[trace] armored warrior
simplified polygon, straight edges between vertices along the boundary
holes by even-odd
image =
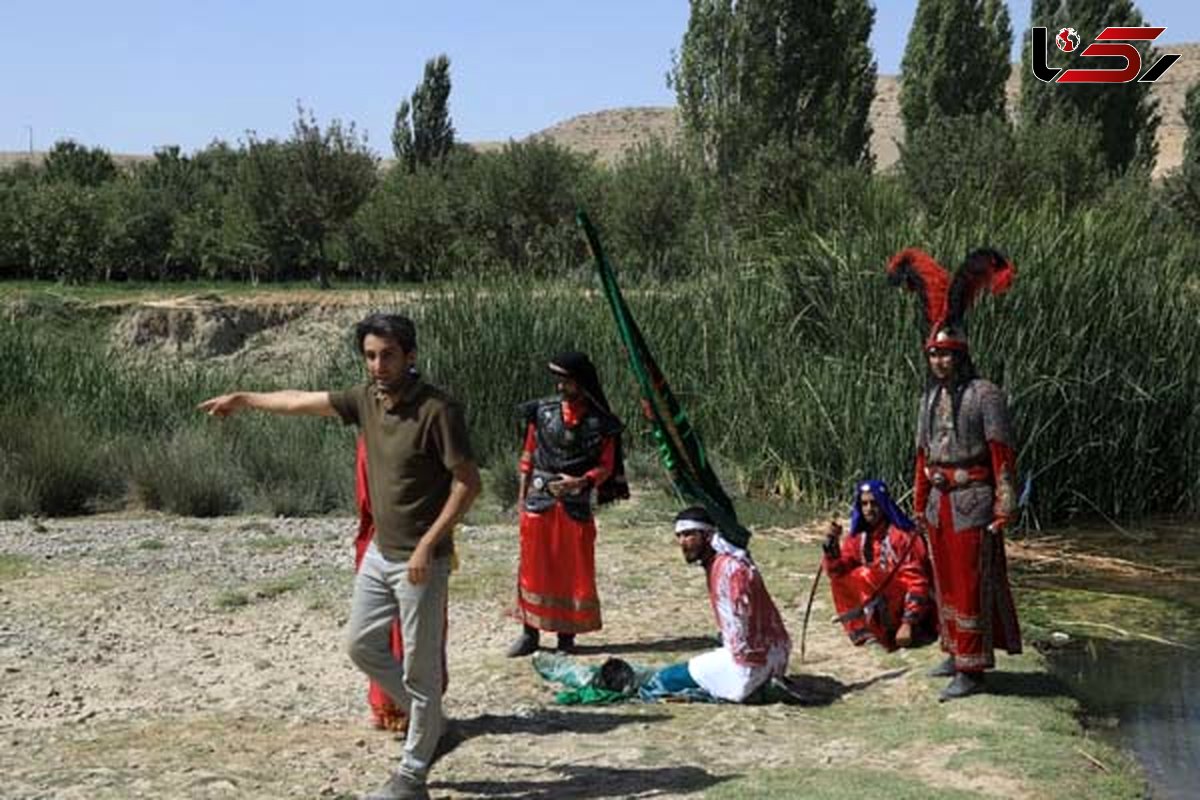
[[[939,696],[945,701],[984,691],[984,670],[994,667],[994,648],[1013,654],[1021,652],[1020,631],[1008,581],[1002,532],[1013,521],[1016,503],[1014,436],[1002,389],[977,375],[967,345],[965,314],[984,288],[1000,295],[1010,287],[1016,271],[1011,262],[997,251],[984,249],[972,252],[952,277],[926,253],[910,248],[894,256],[887,268],[890,281],[916,292],[923,306],[922,332],[928,332],[924,345],[928,368],[927,384],[919,406],[913,512],[928,533],[936,587],[942,649],[949,655],[930,675],[954,678]]]
[[[557,378],[558,396],[524,403],[518,410],[525,429],[525,442],[519,465],[520,555],[517,602],[524,630],[507,652],[512,658],[529,654],[539,647],[539,630],[554,631],[559,651],[573,652],[576,634],[601,629],[600,603],[595,583],[593,489],[599,504],[628,497],[620,440],[622,424],[610,409],[594,366],[586,354],[572,351],[558,355],[547,366]]]

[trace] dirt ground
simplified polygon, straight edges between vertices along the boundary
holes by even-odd
[[[378,785],[398,758],[402,742],[369,727],[364,682],[344,653],[341,637],[351,585],[352,519],[95,517],[73,520],[23,520],[0,523],[0,794],[6,798],[263,798],[353,797]],[[891,655],[850,646],[830,622],[831,606],[825,587],[819,592],[807,641],[808,663],[799,664],[800,619],[819,535],[805,528],[760,530],[754,541],[758,560],[795,641],[791,672],[830,691],[831,704],[811,707],[660,704],[579,708],[554,705],[554,687],[542,681],[527,659],[506,659],[502,653],[518,629],[508,616],[515,578],[515,524],[496,510],[458,531],[461,566],[452,579],[447,710],[463,740],[433,768],[432,796],[525,798],[878,796],[879,786],[896,786],[895,797],[1051,797],[1060,791],[1021,758],[974,760],[953,727],[993,717],[990,705],[937,705],[938,683],[921,675],[940,655],[931,648]],[[713,624],[701,573],[680,560],[661,508],[638,501],[602,517],[597,559],[605,629],[581,639],[587,664],[614,654],[636,664],[668,664],[712,646]],[[1093,769],[1069,752],[1081,742],[1069,714],[1056,716],[1071,774]],[[991,732],[1020,737],[1023,724],[996,715]],[[847,763],[876,783],[841,785],[838,777]],[[803,792],[788,783],[824,776]]]

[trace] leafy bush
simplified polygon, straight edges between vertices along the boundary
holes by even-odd
[[[607,174],[604,183],[604,200],[599,216],[605,228],[613,255],[629,269],[658,276],[680,275],[694,270],[699,249],[691,238],[697,233],[694,222],[701,197],[698,172],[691,168],[681,151],[658,140],[632,148]]]
[[[47,408],[25,410],[19,417],[10,406],[0,418],[0,458],[5,464],[2,475],[5,487],[0,504],[0,516],[10,517],[30,513],[60,516],[80,514],[95,509],[98,501],[116,496],[122,488],[109,457],[109,442],[78,417]]]
[[[228,445],[203,427],[194,426],[180,429],[168,437],[149,442],[136,457],[131,470],[131,482],[134,493],[145,507],[188,516],[207,517],[233,513],[241,508],[240,494],[244,479],[230,455]]]

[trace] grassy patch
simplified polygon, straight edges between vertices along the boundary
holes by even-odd
[[[707,792],[706,798],[758,798],[762,800],[791,800],[795,798],[821,798],[825,800],[862,800],[866,798],[887,798],[891,800],[962,800],[981,797],[978,793],[936,787],[895,770],[865,769],[858,763],[849,763],[835,768],[751,770]]]
[[[269,535],[246,540],[245,547],[253,552],[264,553],[273,553],[284,552],[300,542],[295,538],[279,535]]]
[[[254,592],[254,597],[268,600],[277,598],[285,594],[299,589],[304,586],[308,579],[307,573],[299,573],[268,581],[260,585]]]
[[[250,597],[245,591],[239,590],[223,590],[216,598],[215,603],[218,608],[228,610],[243,607],[250,603]]]
[[[237,527],[238,532],[259,533],[267,536],[271,536],[275,534],[275,529],[271,523],[263,520],[249,520],[239,524]]]
[[[138,549],[153,551],[163,550],[166,546],[164,542],[158,539],[153,538],[140,540],[137,545]]]
[[[25,577],[31,573],[33,561],[25,556],[5,553],[0,553],[0,582]]]
[[[216,597],[215,604],[220,609],[231,610],[247,606],[254,602],[272,600],[300,589],[308,583],[311,576],[308,571],[301,571],[278,578],[265,581],[249,587],[222,590]]]
[[[1018,593],[1022,621],[1039,634],[1047,634],[1052,631],[1065,631],[1078,636],[1098,638],[1117,638],[1153,636],[1178,641],[1200,641],[1195,612],[1171,600],[1121,593],[1070,588],[1028,590]]]

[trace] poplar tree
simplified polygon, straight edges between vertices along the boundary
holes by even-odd
[[[1009,76],[1012,32],[1008,11],[1002,0],[919,0],[902,61],[899,99],[906,138],[911,139],[934,119],[991,114],[1002,118],[1005,110],[1005,85]]]
[[[689,24],[668,81],[675,90],[686,137],[722,177],[732,175],[768,143],[794,148],[813,144],[835,162],[855,164],[869,160],[870,129],[868,115],[875,88],[876,66],[868,42],[874,19],[873,7],[865,0],[692,0]]]
[[[415,89],[410,100],[402,101],[395,116],[392,138],[394,156],[412,172],[419,166],[427,166],[442,159],[450,153],[454,146],[455,132],[449,115],[448,102],[451,90],[450,61],[446,55],[442,54],[426,62],[422,81]]]
[[[1032,74],[1032,32],[1026,34],[1022,53],[1021,120],[1023,125],[1041,125],[1053,120],[1065,121],[1098,129],[1107,167],[1111,173],[1120,173],[1131,167],[1151,169],[1157,152],[1155,137],[1161,120],[1157,100],[1151,93],[1152,84],[1135,81],[1121,84],[1099,83],[1044,83]],[[1124,67],[1124,60],[1119,58],[1079,57],[1077,53],[1061,53],[1053,43],[1055,35],[1063,27],[1075,27],[1083,45],[1092,42],[1106,26],[1145,27],[1147,22],[1133,3],[1126,0],[1032,0],[1031,26],[1047,28],[1047,63],[1050,68],[1110,69]],[[1157,60],[1158,54],[1147,42],[1131,42],[1140,52],[1143,72]]]

